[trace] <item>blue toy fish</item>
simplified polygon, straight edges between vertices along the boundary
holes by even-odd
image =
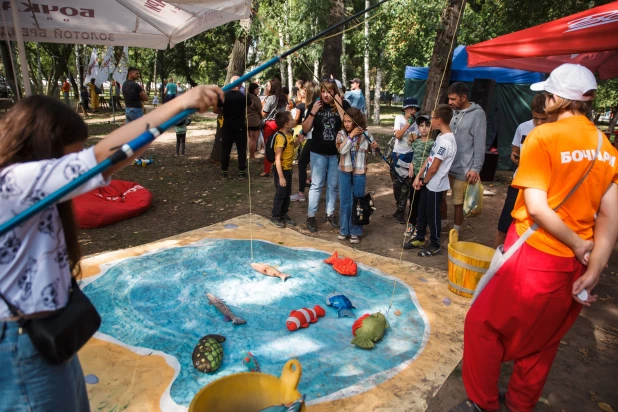
[[[254,355],[253,356],[251,352],[246,351],[242,351],[241,353],[242,357],[242,361],[249,370],[251,372],[261,372],[261,370],[258,362]]]
[[[342,294],[338,292],[333,292],[326,297],[326,304],[333,307],[338,310],[338,317],[355,317],[354,313],[349,309],[355,308],[347,297]]]

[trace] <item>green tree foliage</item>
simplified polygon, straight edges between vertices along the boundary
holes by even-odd
[[[374,74],[377,63],[381,65],[383,73],[383,89],[398,93],[403,91],[405,65],[426,66],[430,60],[437,28],[440,23],[440,14],[449,0],[391,0],[369,13],[370,41],[370,59]],[[328,0],[261,0],[249,34],[250,42],[247,64],[248,69],[266,61],[291,46],[297,44],[327,28],[329,11],[335,2]],[[473,44],[550,21],[610,2],[613,0],[573,0],[557,2],[553,0],[468,0],[457,40],[457,44]],[[223,85],[229,58],[236,37],[241,31],[239,23],[233,22],[208,31],[163,52],[157,63],[157,83],[164,76],[194,84],[207,83]],[[363,17],[348,24],[345,29],[347,79],[362,77],[364,46]],[[64,45],[41,44],[41,63],[43,78],[60,79],[66,74],[66,68],[74,74],[74,49],[70,54],[65,67],[55,67],[63,55]],[[311,79],[315,62],[320,66],[324,41],[320,41],[299,51],[292,59],[294,78]],[[156,50],[130,48],[129,64],[140,67],[144,81],[153,79],[157,54]],[[600,82],[598,107],[616,104],[616,81]],[[35,83],[40,82],[38,78],[35,44],[27,44],[28,63]],[[345,0],[344,16],[348,16],[365,8],[365,0]],[[277,64],[259,76],[262,80],[280,76],[280,69]],[[83,49],[83,58],[87,64],[93,45]],[[279,32],[285,35],[284,47],[280,45]],[[105,46],[98,46],[100,54],[104,52]],[[118,47],[116,51],[118,58],[122,49]]]

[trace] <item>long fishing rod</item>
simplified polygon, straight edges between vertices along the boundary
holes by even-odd
[[[58,201],[82,185],[87,181],[108,169],[114,165],[131,157],[138,150],[153,141],[162,133],[171,127],[181,122],[197,111],[197,109],[188,109],[179,113],[159,126],[151,128],[124,145],[106,159],[93,168],[89,170],[64,186],[4,223],[0,225],[0,237],[12,229]],[[224,92],[239,86],[243,83],[301,49],[313,43],[333,30],[383,4],[390,0],[382,0],[377,3],[328,28],[307,40],[276,56],[222,88]]]

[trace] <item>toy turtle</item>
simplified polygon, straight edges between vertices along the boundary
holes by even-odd
[[[222,362],[224,352],[221,343],[225,342],[226,338],[220,335],[212,334],[203,337],[195,347],[192,355],[193,365],[198,371],[209,373],[215,372],[220,366]]]

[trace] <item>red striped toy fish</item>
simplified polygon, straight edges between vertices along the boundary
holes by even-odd
[[[304,308],[294,311],[292,311],[286,321],[286,325],[289,331],[294,331],[300,328],[306,328],[310,325],[308,324],[317,322],[318,318],[325,316],[325,310],[317,304],[313,309],[308,308]]]

